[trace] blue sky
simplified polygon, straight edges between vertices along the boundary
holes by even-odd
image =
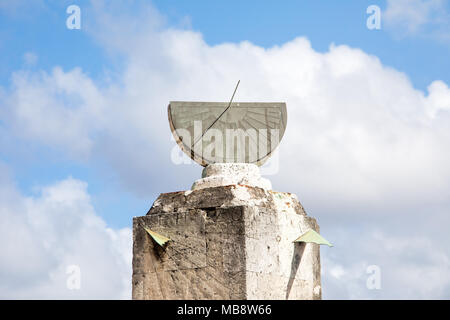
[[[213,45],[225,42],[238,42],[246,40],[263,47],[269,47],[282,44],[299,36],[308,36],[314,49],[322,52],[327,51],[331,43],[344,44],[362,49],[366,52],[377,56],[385,64],[407,73],[417,88],[424,89],[432,80],[440,79],[448,82],[449,54],[449,46],[422,35],[411,37],[406,36],[400,37],[385,30],[375,31],[364,28],[368,15],[365,10],[369,5],[378,4],[382,10],[386,8],[386,1],[346,1],[342,2],[320,1],[284,1],[282,9],[277,1],[267,1],[262,4],[258,1],[229,1],[225,2],[197,1],[152,1],[166,20],[166,25],[183,28],[191,28],[202,33],[206,43]],[[12,13],[1,14],[2,42],[7,48],[1,52],[8,63],[1,65],[1,81],[6,84],[10,77],[10,73],[23,65],[23,53],[31,51],[39,55],[39,67],[48,69],[56,64],[68,68],[79,66],[94,76],[110,65],[105,52],[83,32],[71,31],[65,28],[66,15],[59,14],[70,4],[88,5],[86,1],[45,1],[44,9],[37,5],[37,11],[32,3]],[[128,4],[128,10],[133,11],[138,4]],[[84,12],[89,20],[89,9]],[[448,10],[448,2],[443,4]]]
[[[308,134],[312,143],[300,141],[299,148],[310,147],[309,153],[331,152],[333,170],[325,171],[312,159],[299,155],[298,165],[312,169],[299,173],[298,181],[284,171],[272,177],[275,187],[296,193],[311,215],[319,218],[322,228],[344,244],[350,236],[362,232],[375,243],[376,234],[393,232],[392,226],[374,212],[380,210],[392,214],[409,211],[410,198],[424,195],[424,201],[417,204],[417,215],[422,216],[426,206],[432,206],[438,220],[447,221],[447,154],[440,153],[448,140],[448,85],[450,81],[450,2],[446,0],[352,1],[262,1],[118,1],[113,4],[100,1],[0,1],[0,162],[11,182],[8,186],[23,199],[44,200],[46,190],[52,186],[67,187],[61,181],[87,195],[94,212],[113,230],[130,228],[132,216],[144,215],[159,193],[187,189],[201,173],[196,165],[178,166],[171,165],[168,126],[160,117],[170,99],[227,99],[235,78],[243,76],[242,98],[265,99],[264,91],[280,95],[273,98],[329,106],[329,113],[313,127],[302,129],[302,112],[292,111],[291,134]],[[338,284],[360,264],[366,263],[366,257],[353,258],[348,251],[345,262],[331,252],[323,261],[330,261],[328,286],[332,297],[396,297],[397,291],[350,294]],[[287,74],[286,79],[312,73],[290,90],[270,84],[270,90],[252,91],[258,85],[271,82],[258,74],[268,74],[282,82],[285,77],[269,67],[278,63],[276,51],[291,60],[295,74]],[[81,30],[68,30],[66,7],[76,3],[81,9]],[[381,30],[370,30],[366,27],[367,7],[374,4],[381,8]],[[202,54],[208,57],[212,68],[202,67],[191,78],[189,61],[196,61]],[[338,175],[353,165],[362,172],[357,176],[348,175],[350,190],[346,193]],[[207,81],[212,72],[221,68],[221,58],[231,71],[246,66],[253,75],[232,71]],[[431,247],[444,238],[445,230],[431,238],[423,229],[421,235]],[[321,142],[320,135],[328,130],[325,120],[341,125],[330,133],[329,142]],[[367,137],[348,145],[355,132],[360,132],[377,127]],[[253,66],[247,58],[250,53],[266,61],[264,67]],[[383,163],[382,152],[390,152],[393,165]],[[332,72],[349,75],[334,81],[327,78]],[[440,297],[449,297],[449,284],[443,283]],[[366,111],[366,96],[368,108],[390,109],[376,114]],[[318,115],[305,106],[306,119],[313,119]],[[87,96],[72,82],[73,78],[83,83]],[[36,101],[36,115],[24,101]],[[381,205],[374,194],[387,197],[386,205]],[[352,72],[353,63],[361,67],[361,74]],[[329,197],[336,205],[322,202],[321,197]],[[337,150],[346,150],[350,158],[343,158]],[[301,175],[315,173],[303,183]],[[404,162],[406,154],[414,157],[414,161]],[[396,223],[402,225],[404,217],[400,214]],[[443,260],[447,261],[448,251],[443,251]],[[416,181],[425,189],[415,189]],[[409,235],[405,228],[400,237]],[[432,178],[422,173],[429,170]],[[345,91],[355,85],[354,92]],[[154,136],[165,137],[156,142]],[[328,211],[336,211],[340,219]],[[370,84],[359,88],[361,82]]]

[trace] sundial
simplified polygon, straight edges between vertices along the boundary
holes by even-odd
[[[204,167],[200,179],[195,180],[189,190],[161,194],[155,201],[145,216],[133,218],[133,299],[231,299],[263,300],[272,299],[321,299],[320,264],[319,245],[332,245],[320,235],[318,222],[308,215],[294,194],[274,191],[269,179],[262,177],[259,167],[270,157],[279,144],[285,132],[287,119],[286,104],[282,102],[233,102],[237,86],[229,102],[170,101],[168,108],[169,123],[176,142],[187,155]],[[185,310],[178,310],[178,314],[191,314]],[[269,167],[279,167],[275,160]],[[250,290],[256,283],[259,290]]]
[[[184,152],[195,161],[203,166],[215,163],[251,163],[261,166],[275,150],[284,134],[287,120],[286,104],[282,102],[233,102],[234,92],[230,102],[204,102],[182,101],[171,101],[168,107],[168,116],[171,130],[177,143]]]

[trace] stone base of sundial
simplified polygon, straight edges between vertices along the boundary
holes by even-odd
[[[214,165],[204,170],[203,178],[194,183],[192,190],[161,194],[146,215],[133,218],[133,258],[132,299],[321,299],[320,258],[319,245],[313,243],[293,242],[302,234],[310,229],[319,232],[319,226],[314,218],[308,216],[294,194],[270,191],[270,182],[262,178],[252,165],[235,164],[234,167],[229,165]],[[149,230],[170,240],[162,246],[150,235]]]

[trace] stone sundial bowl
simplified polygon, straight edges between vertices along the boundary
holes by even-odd
[[[267,160],[278,145],[285,132],[287,117],[286,103],[276,102],[234,102],[230,104],[226,102],[193,102],[171,101],[168,107],[168,115],[171,131],[177,143],[186,154],[199,164],[203,166],[218,163],[246,163],[260,166]]]

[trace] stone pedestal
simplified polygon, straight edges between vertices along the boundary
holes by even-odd
[[[262,189],[271,190],[272,188],[271,182],[267,179],[261,177],[259,168],[256,164],[238,163],[219,163],[215,164],[212,164],[205,167],[202,172],[202,178],[195,181],[191,189],[194,190],[202,189],[212,187],[232,185],[243,185],[262,188]]]
[[[146,216],[133,218],[133,264],[132,293],[133,299],[321,299],[320,260],[319,245],[311,243],[294,243],[293,241],[309,229],[319,232],[319,226],[314,218],[308,217],[294,194],[277,192],[257,187],[236,184],[232,185],[201,188],[187,191],[161,194]],[[146,231],[144,227],[171,239],[164,248],[159,246]]]

